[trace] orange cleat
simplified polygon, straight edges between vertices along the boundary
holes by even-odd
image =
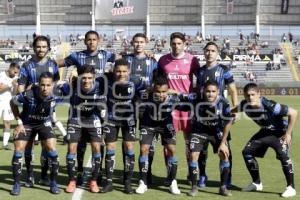
[[[97,181],[93,180],[91,180],[89,186],[91,192],[94,193],[99,193],[100,191],[100,190],[97,184]]]
[[[66,189],[64,190],[68,193],[74,193],[74,192],[76,189],[76,181],[75,180],[71,180],[70,182],[69,180],[69,183]]]

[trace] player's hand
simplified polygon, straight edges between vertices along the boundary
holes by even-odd
[[[13,137],[16,138],[18,138],[19,134],[23,134],[22,133],[26,136],[26,132],[24,127],[23,124],[19,124],[21,125],[18,125],[15,129],[13,133]]]
[[[291,144],[291,135],[286,133],[287,134],[284,134],[281,138],[281,140],[285,143],[283,144],[287,144],[289,147]]]
[[[240,115],[237,113],[233,113],[231,114],[233,118],[232,120],[232,124],[233,124],[240,119]]]
[[[155,59],[155,57],[154,53],[150,52],[145,52],[145,54],[147,57]]]
[[[223,153],[226,157],[227,159],[229,156],[229,151],[228,146],[224,143],[222,142],[219,147],[218,150],[218,154]]]
[[[27,86],[26,90],[30,90],[33,86],[33,84],[32,84],[28,86]]]

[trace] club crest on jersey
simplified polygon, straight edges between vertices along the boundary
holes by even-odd
[[[128,94],[131,94],[133,92],[133,88],[132,87],[128,87]]]
[[[220,76],[220,72],[218,71],[215,72],[215,77],[219,77]]]
[[[179,71],[179,69],[178,65],[176,65],[174,70]]]
[[[103,55],[99,53],[98,56],[99,59],[103,59]]]
[[[53,100],[50,105],[52,107],[56,106],[55,105],[55,102]]]
[[[146,65],[149,66],[150,64],[150,60],[146,60]]]
[[[190,62],[186,59],[183,60],[184,64],[188,64]]]
[[[54,71],[52,67],[49,67],[49,71],[50,73],[54,73]]]

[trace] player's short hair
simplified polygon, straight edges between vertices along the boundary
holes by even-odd
[[[219,49],[218,45],[214,42],[211,41],[207,43],[203,49],[204,51],[208,48],[207,47],[212,45],[216,47],[218,52],[219,50]]]
[[[48,48],[49,52],[51,49],[50,45],[50,41],[46,36],[42,35],[38,35],[40,36],[36,36],[34,40],[32,45],[35,50],[37,43],[37,42],[42,41],[46,41]]]
[[[83,68],[79,68],[77,69],[78,75],[81,75],[85,73],[89,73],[93,74],[97,73],[95,71],[95,67],[92,65],[85,64],[81,67]]]
[[[168,79],[165,73],[160,73],[162,74],[157,74],[154,78],[153,82],[153,86],[157,86],[168,85]]]
[[[40,83],[43,78],[48,78],[52,80],[53,82],[54,78],[54,75],[50,72],[45,72],[41,73],[41,74],[39,78],[39,81]]]
[[[129,64],[127,60],[123,58],[115,60],[114,69],[114,70],[118,68],[120,66],[127,66],[128,70],[129,68]]]
[[[178,38],[184,42],[186,41],[185,36],[183,33],[179,32],[173,32],[170,36],[170,41],[171,41],[176,38]]]
[[[214,87],[219,88],[219,86],[217,82],[212,80],[207,80],[209,81],[206,81],[204,85],[204,89],[205,89],[209,86],[216,86]]]
[[[20,65],[18,63],[12,62],[9,66],[9,68],[15,68],[20,69]]]
[[[259,92],[259,88],[257,84],[255,83],[249,83],[245,85],[243,89],[244,94],[248,93],[249,90],[256,90],[254,91]]]
[[[86,32],[85,37],[85,41],[89,35],[92,34],[96,35],[99,40],[100,38],[100,37],[97,31],[92,30],[88,30],[90,31]]]
[[[139,37],[144,38],[147,42],[147,36],[143,33],[137,33],[133,36],[132,40],[133,42],[135,38]]]

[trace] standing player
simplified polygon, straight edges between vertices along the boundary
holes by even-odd
[[[86,65],[94,66],[97,77],[103,75],[105,71],[105,67],[108,62],[114,62],[115,56],[114,54],[108,51],[98,50],[98,46],[100,42],[100,35],[95,31],[91,30],[86,32],[84,42],[86,46],[86,50],[71,53],[69,56],[62,60],[57,60],[59,67],[65,67],[75,66],[77,70],[81,70]],[[79,141],[77,153],[78,169],[77,185],[82,185],[84,155],[86,148],[86,141]],[[101,146],[102,157],[104,154],[104,146]],[[101,173],[100,176],[101,179]]]
[[[227,189],[225,184],[230,170],[230,164],[229,159],[230,151],[229,147],[227,143],[227,138],[232,122],[230,106],[226,99],[219,94],[218,83],[210,80],[204,84],[203,99],[195,103],[195,120],[193,124],[193,131],[190,138],[190,148],[191,154],[189,166],[189,172],[192,184],[192,190],[187,194],[191,196],[196,196],[198,191],[197,182],[197,177],[199,172],[198,159],[201,151],[210,143],[212,144],[214,153],[218,153],[220,160],[220,171],[221,175],[220,178],[221,185],[220,183],[219,194],[225,196],[231,196],[231,193]],[[201,174],[201,168],[200,171]]]
[[[44,72],[49,72],[53,74],[54,78],[53,78],[55,82],[59,80],[59,73],[57,63],[53,60],[48,57],[48,54],[51,49],[50,42],[46,36],[36,36],[33,42],[33,48],[35,55],[31,59],[24,63],[23,63],[22,67],[20,71],[20,76],[18,80],[18,92],[23,92],[38,84],[39,79],[40,75]],[[33,173],[33,166],[31,165],[32,159],[32,142],[29,142],[26,148],[25,153],[25,163],[28,175],[25,185],[27,187],[33,187],[34,182]],[[42,167],[41,178],[40,183],[47,185],[50,183],[47,177],[48,166],[47,161],[48,162],[46,148],[41,153],[41,163]],[[66,132],[61,122],[57,121],[55,115],[54,111],[52,120],[63,135],[66,135]]]
[[[67,169],[69,178],[69,182],[65,192],[72,193],[76,190],[76,173],[75,166],[78,142],[79,142],[83,135],[91,143],[92,155],[92,176],[89,185],[90,191],[94,193],[100,192],[97,182],[100,169],[101,157],[100,148],[100,144],[102,141],[101,119],[100,114],[103,108],[105,108],[105,98],[103,95],[103,82],[95,80],[95,70],[94,66],[87,65],[83,65],[83,68],[78,69],[79,78],[74,80],[71,84],[72,92],[70,99],[70,108],[67,132],[68,144],[68,152],[66,157]],[[62,88],[63,94],[69,94],[70,90],[70,86],[64,84]]]
[[[52,93],[54,84],[53,75],[49,72],[45,72],[40,75],[39,82],[39,86],[32,86],[30,90],[20,93],[14,97],[11,103],[11,108],[18,123],[18,125],[14,131],[14,139],[15,149],[12,160],[12,167],[14,183],[11,193],[13,195],[20,195],[20,180],[22,168],[22,156],[28,142],[32,141],[37,133],[38,134],[47,152],[47,156],[50,169],[50,192],[54,194],[59,194],[60,192],[56,182],[59,167],[58,154],[55,147],[56,143],[55,135],[52,126],[51,117],[55,107],[55,99]],[[21,115],[19,112],[18,106],[16,106],[21,104],[23,109]]]
[[[148,94],[147,98],[142,98],[143,101],[140,106],[145,108],[140,123],[140,145],[139,168],[140,179],[138,188],[134,191],[139,194],[144,194],[148,189],[148,180],[149,160],[150,146],[152,145],[153,141],[157,134],[160,134],[162,139],[162,145],[167,149],[168,153],[168,159],[167,157],[168,167],[167,165],[168,171],[167,180],[171,183],[169,189],[172,194],[180,194],[180,190],[178,188],[176,178],[177,169],[176,146],[176,132],[173,125],[172,112],[175,105],[179,103],[181,99],[177,96],[173,95],[168,95],[169,90],[168,81],[167,77],[163,75],[157,75],[154,80],[154,84],[152,88],[152,92]]]
[[[3,114],[3,122],[4,126],[3,133],[3,146],[2,148],[6,150],[10,150],[8,143],[10,136],[10,132],[11,120],[13,120],[14,119],[13,114],[10,108],[9,103],[12,97],[12,93],[16,90],[17,83],[16,85],[16,77],[17,77],[19,73],[20,67],[17,63],[11,63],[8,70],[4,71],[0,73],[0,119]]]
[[[200,66],[199,65],[197,58],[190,54],[185,52],[186,42],[184,34],[176,32],[172,33],[170,37],[171,53],[165,55],[161,57],[158,63],[158,69],[168,76],[169,81],[168,83],[170,88],[179,92],[186,93],[191,93],[193,89],[193,75]],[[183,111],[174,110],[172,114],[173,116],[173,124],[176,131],[183,131],[185,141],[186,153],[186,159],[188,164],[189,158],[189,148],[188,144],[189,138],[189,134],[191,130],[191,122],[189,112]]]
[[[283,197],[292,197],[296,195],[294,180],[294,170],[292,162],[289,156],[289,148],[291,144],[292,131],[296,121],[297,115],[297,111],[290,107],[273,101],[261,96],[258,86],[254,83],[249,83],[244,88],[244,99],[236,109],[233,109],[233,112],[239,111],[244,112],[257,124],[262,128],[250,139],[242,151],[245,162],[253,182],[243,189],[243,191],[262,191],[263,187],[260,177],[258,163],[255,157],[263,157],[270,146],[276,153],[276,157],[281,163],[287,184],[286,190],[280,195]],[[287,115],[288,120],[283,119]]]
[[[206,64],[197,70],[196,76],[197,78],[197,88],[199,93],[200,91],[200,96],[204,97],[204,88],[205,82],[209,80],[217,82],[218,85],[219,95],[224,96],[224,91],[226,87],[227,87],[231,96],[231,101],[233,106],[236,106],[238,104],[237,91],[235,83],[233,77],[232,73],[227,66],[218,63],[217,59],[219,52],[217,44],[213,42],[208,42],[204,48],[204,53],[206,61]],[[207,176],[205,170],[206,166],[207,152],[208,147],[204,147],[201,152],[199,159],[199,163],[200,175],[198,183],[198,187],[205,187],[207,180]],[[227,185],[230,186],[231,184],[231,171],[228,177]],[[230,152],[230,163],[232,168],[232,157]],[[230,135],[227,139],[230,140]]]
[[[152,82],[153,73],[154,71],[157,67],[157,63],[155,59],[151,57],[149,57],[145,50],[145,47],[147,43],[147,38],[145,34],[143,33],[138,33],[133,36],[131,44],[132,44],[133,48],[133,54],[127,55],[125,57],[129,64],[130,70],[130,80],[134,82],[137,86],[143,84],[146,88],[151,86]],[[152,146],[151,144],[149,155],[148,177],[148,184],[151,184],[152,180],[152,176],[151,169],[154,153],[154,149],[155,141]],[[144,109],[143,111],[142,106],[139,110],[138,116],[139,122],[140,122],[143,115]],[[135,102],[137,103],[140,101],[138,100]]]
[[[131,181],[133,174],[135,158],[134,149],[134,145],[136,138],[136,131],[134,100],[135,94],[139,93],[139,88],[134,83],[128,80],[130,75],[129,66],[127,61],[123,59],[119,59],[115,61],[114,72],[109,74],[108,75],[108,94],[107,109],[108,107],[107,120],[103,128],[103,133],[105,134],[106,152],[105,163],[106,179],[106,185],[103,187],[102,192],[111,192],[113,189],[113,173],[115,165],[115,153],[119,130],[121,129],[123,141],[122,146],[124,146],[124,162],[123,180],[125,193],[130,194],[134,192],[131,186]]]

